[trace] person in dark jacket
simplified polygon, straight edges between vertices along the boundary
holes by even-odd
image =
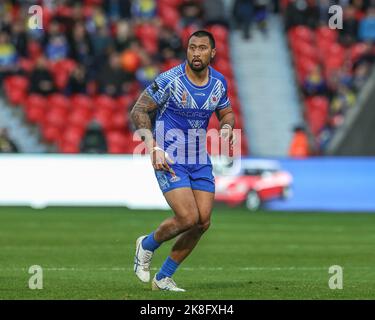
[[[47,95],[51,93],[55,92],[55,87],[52,75],[47,67],[47,62],[45,57],[41,56],[37,61],[35,69],[32,72],[30,78],[30,93],[34,93],[43,95]]]
[[[86,131],[84,135],[80,144],[80,152],[83,153],[100,154],[107,153],[108,149],[107,142],[105,135],[101,126],[98,122],[94,120],[87,126]]]

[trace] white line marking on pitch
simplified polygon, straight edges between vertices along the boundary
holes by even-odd
[[[198,270],[205,271],[227,271],[231,270],[244,271],[291,271],[296,270],[303,271],[326,270],[328,267],[300,267],[292,266],[290,267],[228,267],[230,268],[222,267],[182,267],[179,269],[186,271],[194,271]],[[68,267],[43,267],[43,271],[133,271],[133,268],[127,267],[104,267],[90,268]],[[26,268],[10,267],[8,268],[0,268],[0,271],[20,271],[29,270]],[[365,270],[374,268],[368,267],[358,266],[360,267],[347,267],[347,269],[361,269]],[[154,271],[159,270],[159,268],[149,268]]]

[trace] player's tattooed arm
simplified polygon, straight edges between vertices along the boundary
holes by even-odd
[[[151,156],[152,164],[155,170],[160,170],[171,171],[170,167],[167,161],[166,153],[162,149],[158,148],[155,140],[154,139],[151,131],[152,127],[150,113],[158,108],[158,106],[156,103],[145,90],[140,96],[134,106],[131,112],[131,118],[136,128],[138,133],[144,142]]]
[[[151,131],[152,127],[150,113],[158,108],[158,106],[145,89],[142,93],[135,104],[131,112],[131,119],[135,126],[139,135],[140,135],[142,139],[145,143],[149,151],[156,145]]]
[[[221,136],[222,136],[226,139],[229,138],[230,143],[233,144],[233,140],[234,138],[233,134],[233,130],[235,123],[235,116],[233,111],[231,107],[228,107],[223,109],[215,111],[220,124]]]

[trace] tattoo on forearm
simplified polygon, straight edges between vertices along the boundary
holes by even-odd
[[[157,105],[153,99],[149,95],[145,90],[140,96],[134,106],[131,112],[131,118],[137,130],[140,130],[141,137],[144,142],[148,137],[152,136],[151,132],[152,126],[150,117],[149,113],[153,111],[157,108]]]

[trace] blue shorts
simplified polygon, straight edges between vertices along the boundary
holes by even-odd
[[[215,193],[215,182],[214,177],[212,173],[212,165],[208,164],[196,165],[198,164],[190,165],[184,164],[184,165],[176,163],[169,166],[173,169],[175,175],[170,172],[159,170],[155,170],[155,174],[160,188],[163,193],[170,191],[177,188],[189,187],[193,190],[200,190]]]

